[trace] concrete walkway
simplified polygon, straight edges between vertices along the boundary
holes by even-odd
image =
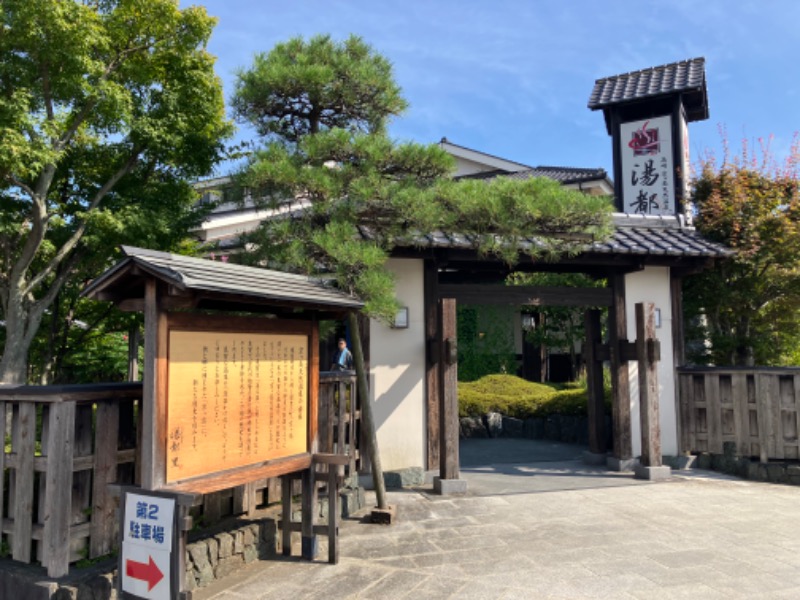
[[[470,490],[464,497],[437,497],[428,489],[388,493],[390,501],[398,507],[398,524],[386,528],[353,520],[343,522],[341,530],[341,561],[338,566],[294,560],[257,562],[230,579],[199,591],[194,598],[224,600],[333,598],[461,598],[490,599],[537,598],[705,599],[800,598],[800,488],[744,481],[699,471],[676,475],[669,483],[635,482],[630,474],[614,474],[583,466],[574,456],[575,448],[550,447],[549,461],[481,464],[480,456],[513,461],[523,451],[509,443],[508,448],[462,447],[463,473]]]

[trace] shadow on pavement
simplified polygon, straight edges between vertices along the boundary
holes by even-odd
[[[602,466],[588,466],[582,462],[582,452],[588,448],[583,446],[540,440],[501,438],[497,439],[462,439],[460,446],[460,463],[461,477],[467,481],[469,495],[484,496],[576,490],[637,485],[649,483],[633,479],[633,474],[608,471]]]

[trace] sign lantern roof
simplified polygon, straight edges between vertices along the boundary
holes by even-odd
[[[704,57],[700,57],[603,78],[596,80],[587,106],[593,110],[602,109],[610,132],[610,115],[616,108],[644,101],[649,102],[676,96],[680,96],[688,122],[706,120],[709,116]]]

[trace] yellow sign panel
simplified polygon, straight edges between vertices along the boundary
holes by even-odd
[[[166,483],[307,452],[308,420],[308,336],[300,335],[191,331],[171,331],[169,335]]]

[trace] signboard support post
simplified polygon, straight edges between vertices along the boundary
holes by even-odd
[[[311,560],[315,559],[318,553],[318,541],[314,532],[315,518],[315,513],[317,505],[317,490],[315,478],[315,468],[313,466],[302,473],[302,511],[301,534],[301,554],[304,559]]]

